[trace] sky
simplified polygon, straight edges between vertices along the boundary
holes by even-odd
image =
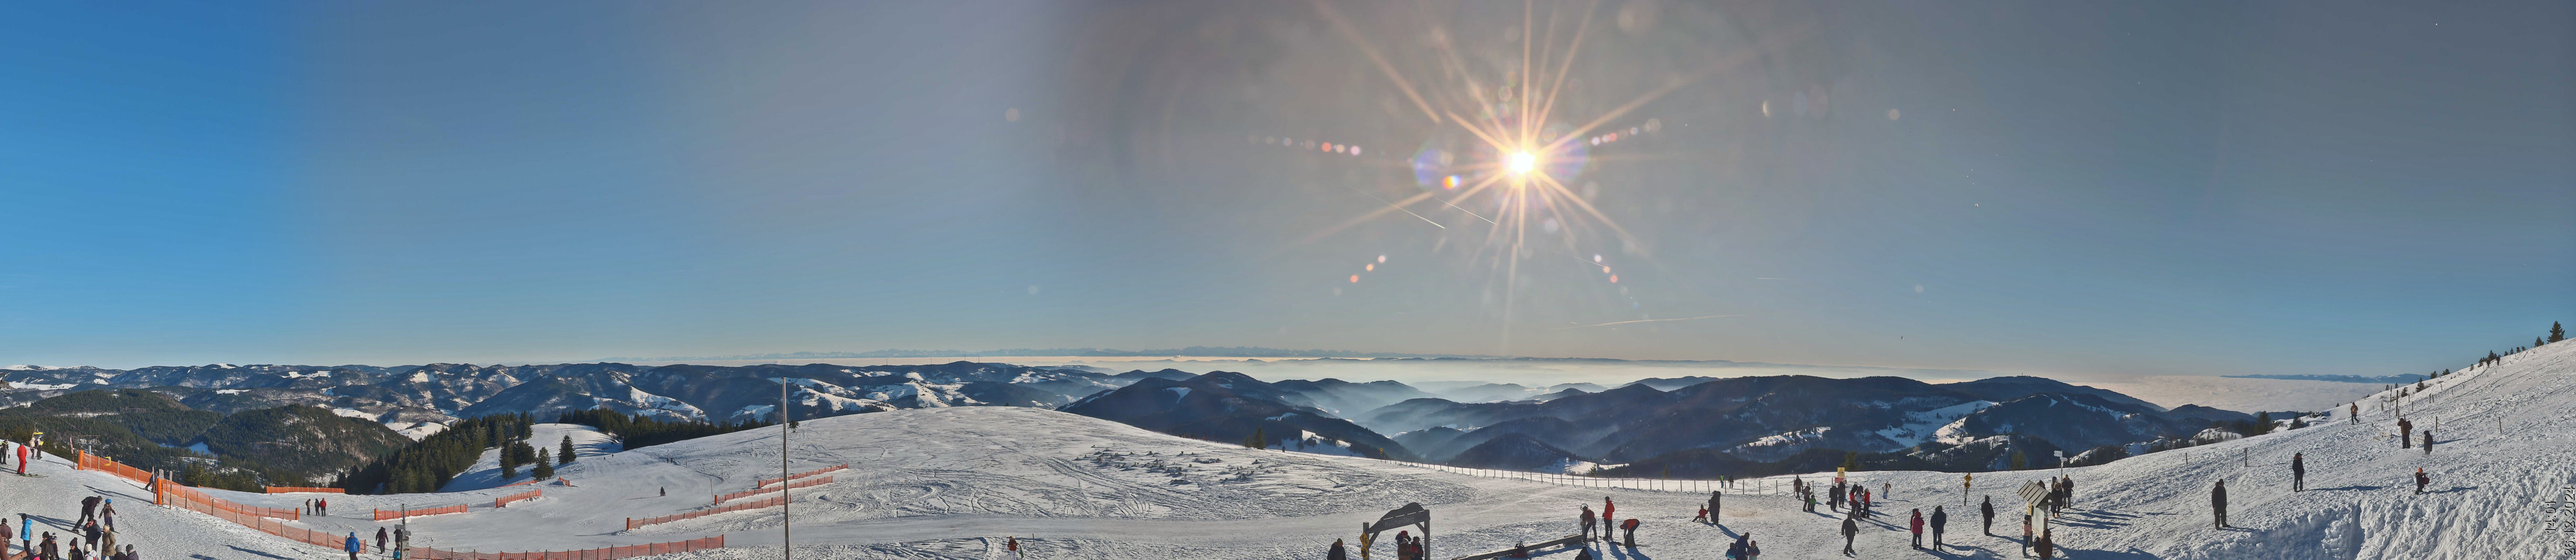
[[[1017,2],[859,3],[41,3],[9,5],[0,25],[0,363],[117,367],[212,363],[480,363],[875,349],[1242,346],[1412,353],[1711,360],[2083,375],[2402,374],[2460,366],[2576,316],[2576,6],[2555,2],[2146,4],[1785,2],[1726,6],[1611,0],[1597,3]],[[1530,173],[1509,171],[1510,152],[1535,153]]]

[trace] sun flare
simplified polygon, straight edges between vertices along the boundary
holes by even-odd
[[[1536,169],[1538,163],[1536,155],[1528,151],[1517,151],[1510,154],[1507,163],[1507,170],[1515,175],[1525,175]]]

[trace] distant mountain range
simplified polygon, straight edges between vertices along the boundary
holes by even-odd
[[[994,350],[928,350],[894,349],[859,352],[805,352],[704,356],[655,357],[612,357],[595,360],[605,362],[747,361],[753,360],[869,359],[984,357],[1146,357],[1171,356],[1282,358],[1424,358],[1449,357],[1488,358],[1492,356],[1362,352],[1311,349],[1301,350],[1235,346],[1231,347],[1192,346],[1178,349],[1129,350],[1092,348],[1002,349]]]
[[[713,421],[775,420],[784,383],[789,411],[798,419],[905,409],[960,406],[1047,407],[1194,438],[1318,452],[1445,462],[1493,468],[1674,468],[1677,475],[1743,473],[1865,454],[1878,463],[1940,469],[1998,468],[2015,452],[2028,456],[2183,440],[2216,423],[2250,422],[2251,415],[2206,407],[2163,408],[2116,392],[2035,377],[2005,377],[1937,384],[1898,377],[1831,378],[1804,376],[1650,378],[1615,386],[1578,383],[1539,387],[1500,383],[1295,380],[1264,382],[1236,372],[1116,371],[1086,366],[1035,366],[960,361],[941,364],[868,366],[758,364],[738,366],[624,364],[341,366],[245,365],[161,366],[131,369],[15,367],[1,373],[0,410],[94,389],[137,390],[225,418],[291,405],[372,422],[416,439],[462,418],[525,413],[544,420],[565,411],[599,409],[671,419]],[[173,426],[136,426],[137,433],[162,445],[187,446],[173,434],[207,430],[208,416]],[[342,470],[346,460],[313,463],[264,455],[261,460],[314,472]],[[352,449],[339,456],[367,456],[378,450]],[[267,455],[237,446],[226,454]]]

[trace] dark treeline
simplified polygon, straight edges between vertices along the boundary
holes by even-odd
[[[770,426],[772,423],[748,420],[738,422],[714,423],[686,420],[668,420],[639,414],[623,415],[609,409],[593,409],[581,411],[566,411],[558,417],[557,422],[591,426],[618,439],[625,449],[631,449]]]
[[[485,416],[461,421],[438,433],[422,439],[388,456],[372,462],[345,477],[335,485],[352,493],[405,493],[434,492],[479,460],[484,451],[500,446],[506,451],[502,456],[505,471],[509,470],[520,451],[528,447],[523,440],[533,434],[534,414],[520,413]],[[533,461],[533,451],[527,451],[527,459]]]

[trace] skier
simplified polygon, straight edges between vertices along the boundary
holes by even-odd
[[[1719,491],[1712,490],[1706,509],[1708,513],[1709,521],[1713,524],[1717,523],[1719,517],[1722,509],[1721,495]]]
[[[2402,448],[2412,448],[2412,431],[2413,425],[2408,419],[2400,418],[2398,422],[2398,426],[2401,432],[2401,444]]]
[[[358,554],[362,551],[363,547],[355,532],[350,532],[344,542],[343,548],[348,554],[349,560],[357,560]]]
[[[1909,525],[1909,531],[1912,537],[1912,548],[1918,550],[1922,549],[1921,545],[1925,521],[1922,513],[1919,508],[1912,510]]]
[[[1942,537],[1946,527],[1947,516],[1942,506],[1936,506],[1934,511],[1930,518],[1935,551],[1940,549],[1942,545]]]
[[[2291,469],[2294,476],[2294,492],[2299,492],[2303,491],[2303,481],[2305,471],[2303,457],[2303,453],[2294,453]]]
[[[1990,495],[1985,497],[1980,507],[1983,528],[1982,532],[1984,535],[1991,536],[1991,523],[1994,513]]]
[[[95,513],[103,497],[93,495],[84,498],[80,501],[81,505],[81,514],[80,519],[73,524],[77,527],[88,523],[95,518]]]
[[[2223,479],[2216,482],[2211,493],[2211,504],[2214,515],[2214,524],[2216,528],[2223,529],[2228,527],[2226,520],[2226,491]]]
[[[2042,560],[2049,560],[2053,557],[2055,546],[2051,533],[2044,530],[2040,536],[2035,546],[2038,556]]]
[[[380,554],[386,552],[388,546],[389,534],[388,530],[384,527],[380,526],[378,531],[375,536],[376,546]]]
[[[2422,439],[2422,443],[2424,454],[2429,456],[2433,452],[2434,438],[2432,429],[2428,428],[2423,431]]]
[[[1841,531],[1846,540],[1846,544],[1842,554],[1849,556],[1856,555],[1853,546],[1854,540],[1859,532],[1855,514],[1847,515],[1843,521]]]
[[[1348,560],[1348,554],[1346,550],[1344,541],[1337,538],[1328,550],[1327,556],[1327,560]]]
[[[1581,530],[1579,535],[1585,540],[1590,540],[1595,537],[1595,516],[1593,511],[1586,505],[1581,507],[1581,512],[1579,517]]]
[[[2419,495],[2424,493],[2424,489],[2429,483],[2429,477],[2423,468],[2419,467],[2418,471],[2415,474],[2415,493]]]
[[[1628,547],[1633,548],[1637,546],[1634,539],[1635,530],[1641,525],[1639,519],[1632,517],[1621,522],[1621,527],[1624,533],[1624,545]]]
[[[17,445],[16,452],[18,461],[17,474],[23,476],[27,475],[27,468],[29,457],[29,446],[25,445]]]
[[[112,532],[116,529],[115,518],[115,511],[113,499],[104,499],[97,519],[105,530]]]

